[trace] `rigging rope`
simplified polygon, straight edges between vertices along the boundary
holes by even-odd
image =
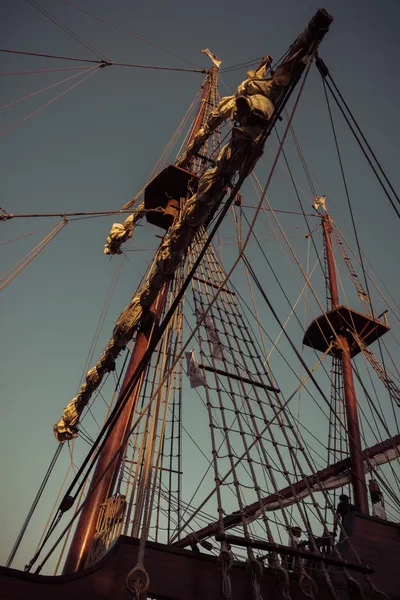
[[[225,331],[225,327],[224,323],[230,322],[229,316],[227,322],[226,317],[224,312],[224,317],[221,321],[221,325]],[[215,272],[215,268],[207,267],[205,264],[204,268],[207,269],[207,272],[210,278],[210,274]],[[269,461],[264,457],[264,459],[262,463],[264,465],[268,465],[268,462],[272,459],[269,458]],[[237,416],[239,422],[241,411],[235,410],[235,414],[239,415]],[[231,392],[231,394],[233,403],[235,404],[234,401],[234,397]],[[224,428],[224,432],[228,431],[227,430],[225,425]],[[239,505],[241,506],[240,503],[240,497],[238,496]],[[254,427],[257,434],[257,429],[255,424]],[[238,433],[242,434],[242,432],[241,428]],[[230,315],[232,311],[228,311],[228,315]],[[277,447],[276,449],[279,455],[279,450]],[[258,434],[257,436],[257,440],[260,439]],[[285,468],[282,464],[282,469],[286,469]],[[262,508],[261,503],[260,501],[260,506],[262,510]],[[243,511],[241,507],[241,509],[241,514]],[[217,310],[219,310],[218,306],[217,305]],[[249,409],[249,410],[251,414],[251,410]],[[238,329],[238,331],[240,330],[242,329]],[[243,343],[247,344],[247,342]],[[221,405],[221,409],[222,411],[222,407]],[[214,429],[215,425],[213,425]],[[235,484],[235,480],[234,478],[234,482]],[[218,479],[215,480],[218,481]],[[229,447],[228,450],[229,452]],[[246,537],[246,532],[245,535]]]
[[[318,437],[315,437],[304,424],[300,422],[290,413],[293,419],[304,429],[325,449],[325,446]],[[294,376],[298,378],[297,373],[293,369],[292,365],[288,362],[282,354],[278,347],[277,351],[285,362],[287,366],[292,372]],[[235,292],[241,301],[248,310],[251,310],[237,288],[234,286],[232,286]],[[317,403],[315,398],[309,390],[307,390],[308,393],[313,400],[327,419],[328,416],[323,410],[321,406]],[[267,332],[264,328],[260,322],[259,325],[268,338],[271,343],[273,343],[273,341],[270,337]],[[324,356],[319,358],[320,363],[324,357],[330,350],[328,348]],[[372,432],[375,434],[375,438],[379,443],[379,440],[376,435],[376,430]],[[390,437],[390,433],[386,426],[385,430]],[[319,363],[318,363],[313,367],[312,372],[313,372]],[[202,506],[206,503],[209,498],[208,497],[202,505]],[[323,461],[324,458],[318,454],[318,455]],[[364,388],[364,391],[367,395],[367,392]],[[286,409],[290,412],[290,408]],[[286,404],[288,401],[286,399]]]
[[[91,52],[96,55],[102,59],[108,60],[106,57],[90,44],[74,32],[55,17],[48,11],[42,7],[34,0],[24,0],[29,4],[37,10],[43,15],[72,37],[87,49]]]
[[[368,293],[364,289],[347,254],[344,245],[341,240],[340,236],[337,230],[332,221],[331,222],[331,230],[337,244],[346,266],[350,274],[352,280],[356,288],[359,297],[365,308],[367,316],[369,316],[372,314],[371,301]]]
[[[306,224],[310,238],[314,248],[315,253],[318,258],[318,260],[322,273],[324,273],[324,268],[320,258],[320,254],[317,249],[315,241],[305,212],[301,200],[295,181],[292,174],[286,154],[284,150],[282,150],[282,154],[295,192],[298,202]],[[292,125],[290,129],[291,135],[295,140],[294,131]],[[296,147],[300,156],[300,149],[297,142]],[[276,134],[279,142],[280,140],[278,131],[276,129]],[[308,172],[302,160],[304,171]],[[312,193],[316,190],[312,188]]]
[[[330,84],[326,79],[325,73],[319,59],[316,63],[318,69],[321,75],[325,94],[327,99],[328,99],[326,88],[329,90],[333,98],[355,138],[360,148],[368,162],[383,190],[390,202],[398,217],[400,218],[400,213],[393,201],[383,182],[371,160],[356,133],[348,118],[334,93]]]
[[[49,58],[74,61],[90,63],[94,63],[98,65],[104,64],[104,61],[95,60],[83,58],[79,58],[66,56],[32,52],[9,49],[0,48],[0,52],[21,55]]]
[[[79,474],[76,475],[79,476]],[[87,475],[86,474],[86,476],[87,476]],[[83,488],[82,489],[83,491]]]
[[[37,493],[16,540],[8,558],[5,566],[9,568],[12,566],[13,561],[28,527],[34,512],[41,497],[54,468],[62,448],[59,446],[56,450]]]
[[[7,213],[3,215],[0,214],[0,221],[2,220],[6,221],[15,218],[33,218],[56,217],[68,217],[66,218],[77,216],[107,216],[119,214],[129,214],[133,212],[131,210],[127,210],[121,209],[122,210],[109,211],[87,212],[76,212],[70,213],[66,212],[60,213],[35,213],[19,214]],[[76,219],[71,219],[69,220],[73,221]]]
[[[360,264],[363,272],[364,280],[372,316],[374,318],[374,311],[371,302],[371,298],[366,271],[364,265],[363,257],[360,246],[351,202],[346,180],[341,156],[335,127],[332,113],[327,92],[327,87],[346,120],[356,139],[359,143],[361,149],[366,157],[383,188],[386,194],[389,198],[393,207],[400,218],[400,215],[382,182],[365,151],[358,139],[342,108],[334,94],[329,82],[326,81],[326,68],[320,59],[316,62],[321,76],[331,124],[341,172],[352,222],[355,239],[358,251]],[[379,347],[384,370],[385,370],[384,359],[380,340],[378,340]],[[392,401],[393,401],[392,393],[393,391],[391,387],[388,387],[389,394]],[[393,400],[398,403],[397,396]],[[400,199],[396,196],[398,200]]]
[[[400,322],[400,314],[396,313],[395,306],[400,313],[400,305],[392,295],[385,284],[382,279],[373,266],[371,262],[368,258],[363,250],[363,255],[365,259],[369,266],[377,277],[393,303],[392,306],[389,301],[382,292],[377,284],[369,273],[367,271],[367,276],[377,292],[399,322]],[[360,261],[356,253],[344,237],[344,236],[335,223],[335,228],[341,240],[347,247],[350,252],[353,256],[356,261],[360,264]]]
[[[21,75],[34,74],[43,73],[56,72],[76,70],[81,70],[87,68],[86,66],[77,66],[75,67],[70,67],[46,69],[39,69],[23,71],[13,72],[0,72],[0,76],[8,76]]]
[[[372,314],[373,312],[366,274],[362,254],[355,222],[354,214],[350,198],[350,195],[345,174],[340,150],[335,126],[332,113],[326,88],[326,82],[323,77],[323,86],[329,114],[330,121],[334,138],[339,164],[348,205],[352,223],[354,235],[358,250],[359,258],[363,273],[366,288],[368,295],[369,303]]]
[[[94,335],[91,345],[89,349],[87,358],[83,368],[82,374],[78,385],[78,389],[82,382],[86,372],[87,368],[91,361],[100,335],[102,330],[107,313],[123,267],[125,262],[125,256],[120,262],[115,271],[99,318]]]
[[[22,235],[12,239],[1,242],[0,241],[0,246],[17,241],[24,238],[35,234],[53,227],[53,224],[52,224],[37,230],[33,231]],[[0,216],[0,221],[1,219],[1,214]],[[63,216],[61,215],[56,215],[59,216]]]
[[[287,242],[290,249],[294,257],[300,268],[300,270],[302,270],[300,265],[297,260],[295,255],[292,250],[290,245],[289,242]],[[277,221],[277,222],[281,230],[281,231],[283,235],[283,231],[279,223],[279,221]],[[317,403],[317,405],[320,409],[323,412],[320,406]],[[267,198],[268,205],[270,206],[270,205]],[[286,235],[285,237],[284,235],[285,239],[287,239]],[[321,310],[323,310],[322,308],[321,306]],[[277,220],[276,217],[274,218]],[[389,431],[388,434],[390,435]],[[377,441],[379,441],[378,438]],[[278,283],[279,285],[279,280]]]
[[[56,225],[56,227],[20,261],[0,279],[0,292],[10,283],[14,280],[17,275],[45,248],[64,227],[67,223],[66,219]]]
[[[0,52],[7,53],[40,57],[82,62],[95,64],[101,68],[108,66],[119,66],[144,69],[161,70],[181,72],[203,73],[207,73],[207,69],[193,69],[169,67],[128,63],[100,60],[96,60],[58,55],[33,52],[22,51],[0,48]]]
[[[221,73],[224,73],[246,68],[256,64],[259,64],[263,57],[259,57],[254,59],[253,59],[234,65],[226,67],[221,69]]]
[[[318,504],[315,503],[315,500],[313,500],[315,508],[321,518],[321,522],[323,522],[321,515],[318,508]],[[347,576],[348,581],[352,581],[352,579],[349,575],[345,573],[346,578]],[[309,532],[311,535],[310,541],[313,542],[312,532],[310,530]],[[294,455],[292,454],[293,459],[296,459],[296,463],[297,461],[295,454]],[[264,460],[264,464],[268,464],[268,460]],[[261,502],[260,501],[260,506],[261,510],[263,508]],[[320,486],[317,488],[320,490],[324,489]],[[216,481],[220,480],[219,479],[216,474]],[[279,450],[277,447],[276,449],[279,456]],[[324,573],[326,577],[327,579],[328,577],[327,573]],[[285,469],[284,465],[283,464],[282,468]],[[241,508],[241,513],[243,512]],[[305,480],[306,482],[307,485],[307,480]],[[211,272],[213,271],[209,271],[207,272]],[[259,436],[256,437],[259,438]],[[311,492],[311,490],[308,491]],[[240,416],[240,411],[239,414]],[[289,447],[290,449],[290,444]],[[239,503],[240,505],[240,500]],[[301,470],[300,472],[302,472]],[[333,508],[332,506],[331,508]],[[225,428],[226,430],[226,427]],[[289,442],[288,443],[289,445]],[[308,485],[307,486],[308,488]],[[239,498],[238,499],[239,501]],[[307,521],[306,522],[307,524]]]
[[[78,73],[63,79],[53,84],[24,96],[16,100],[10,102],[0,107],[0,111],[6,108],[14,105],[22,101],[37,95],[43,92],[53,88],[59,85],[82,75],[82,72]],[[83,72],[89,71],[96,67],[87,67]]]
[[[383,168],[377,158],[366,138],[357,122],[348,105],[343,97],[325,64],[320,57],[317,57],[316,63],[321,75],[327,74],[325,76],[329,77],[342,102],[344,106],[348,112],[356,128],[360,134],[367,147],[376,163],[381,173],[396,199],[400,204],[400,199],[394,188],[390,182]]]
[[[141,41],[161,50],[166,53],[170,55],[180,59],[186,62],[195,66],[200,66],[192,62],[160,46],[141,37],[136,34],[109,21],[74,4],[68,0],[62,0],[64,3],[69,5],[92,17],[105,23]]]
[[[0,136],[1,136],[9,132],[26,120],[35,115],[44,108],[70,91],[96,73],[96,69],[98,70],[99,67],[95,66],[89,68],[88,71],[92,71],[90,73],[52,99],[47,102],[23,118],[19,120],[12,125],[1,132],[0,131]]]
[[[359,336],[354,332],[352,332],[353,337],[359,346],[365,356],[367,360],[371,365],[378,376],[385,386],[393,396],[399,407],[400,407],[400,389],[390,377],[388,374],[387,370],[383,368],[372,352]]]

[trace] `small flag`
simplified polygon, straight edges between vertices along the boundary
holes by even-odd
[[[187,364],[187,375],[189,378],[191,388],[195,388],[200,386],[204,386],[206,382],[205,380],[204,373],[200,368],[195,354],[194,350],[185,353]]]
[[[201,52],[207,55],[211,60],[218,69],[222,63],[222,60],[220,59],[215,55],[207,48],[206,49],[202,49]]]
[[[323,196],[316,196],[315,199],[313,206],[317,210],[321,207],[326,213],[326,197],[325,195]]]

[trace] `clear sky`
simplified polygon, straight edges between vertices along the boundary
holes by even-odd
[[[12,213],[32,213],[117,210],[139,191],[194,97],[203,77],[200,73],[168,72],[109,66],[7,132],[2,133],[66,89],[65,84],[22,101],[1,111],[0,206]],[[70,222],[59,235],[0,295],[0,390],[1,415],[0,424],[1,538],[0,561],[5,561],[56,446],[51,427],[76,391],[110,283],[122,257],[111,260],[103,255],[103,244],[114,217]],[[206,0],[196,3],[177,0],[134,3],[127,0],[75,0],[82,7],[205,69],[210,61],[199,50],[208,47],[223,60],[226,67],[268,54],[281,56],[320,6],[312,0],[283,0],[279,2]],[[336,18],[320,52],[395,186],[399,190],[398,143],[400,133],[398,65],[399,49],[398,24],[400,9],[396,0],[327,0],[324,7]],[[398,263],[398,219],[370,173],[342,123],[338,131],[362,245],[394,297],[399,298]],[[348,224],[348,210],[342,187],[321,85],[317,72],[312,72],[294,125],[307,159],[331,198],[338,216]],[[108,58],[117,62],[189,68],[193,65],[96,20],[58,0],[38,0],[49,11]],[[1,48],[97,59],[91,53],[23,0],[3,0],[0,5]],[[95,352],[96,358],[107,341],[118,313],[126,306],[153,252],[129,252]],[[0,101],[1,107],[74,75],[77,70],[0,77]],[[69,62],[0,53],[0,73],[71,66]],[[50,230],[45,231],[0,247],[1,277]],[[40,508],[15,566],[23,566],[34,548],[60,480],[51,483],[44,507]],[[39,219],[0,222],[0,243],[58,222]],[[296,209],[295,200],[280,188],[271,189],[271,201],[276,208]],[[221,95],[231,92],[246,74],[239,70],[222,76]],[[132,248],[156,246],[155,229],[141,228]],[[276,257],[284,286],[297,297],[291,273]],[[280,303],[272,278],[267,281],[273,299]],[[82,443],[77,452],[77,463],[87,447]],[[259,168],[260,180],[265,183],[267,169]],[[282,365],[276,374],[278,382],[285,377]],[[268,242],[265,249],[272,254],[278,251]],[[286,220],[288,229],[299,222]],[[309,364],[314,364],[314,355],[308,354]],[[398,357],[398,346],[393,345],[394,355]]]

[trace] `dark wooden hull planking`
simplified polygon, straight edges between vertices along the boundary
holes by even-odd
[[[91,568],[75,574],[56,576],[37,575],[0,567],[0,600],[81,600],[127,600],[133,598],[125,584],[126,576],[136,564],[139,540],[121,536],[104,558]],[[145,566],[150,578],[150,586],[146,596],[160,600],[222,600],[221,576],[216,557],[148,541],[145,556]],[[400,525],[353,513],[346,522],[352,543],[340,543],[342,554],[349,563],[358,563],[354,550],[373,569],[372,580],[379,590],[383,591],[393,600],[400,600],[399,572],[400,568]],[[246,563],[235,562],[231,572],[232,600],[247,600],[252,597],[252,589]],[[264,597],[279,600],[282,596],[275,575],[266,567],[262,576],[261,591]],[[335,567],[327,567],[340,600],[350,599],[345,578]],[[310,572],[318,587],[317,600],[329,599],[330,595],[318,567]],[[290,595],[292,600],[302,600],[306,597],[301,588],[299,575],[290,573]],[[372,591],[360,574],[350,571],[351,575],[363,584],[365,598],[373,598]]]

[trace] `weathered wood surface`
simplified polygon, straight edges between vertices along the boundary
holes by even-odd
[[[0,600],[127,600],[132,598],[125,585],[126,576],[136,564],[138,540],[122,536],[104,558],[91,568],[78,574],[58,576],[57,577],[29,574],[0,566]],[[148,542],[145,556],[145,566],[151,579],[148,596],[160,600],[222,600],[221,577],[216,558],[211,556],[160,544]],[[394,524],[386,524],[377,519],[367,518],[357,515],[352,517],[353,543],[357,551],[370,566],[377,571],[371,576],[377,586],[388,594],[392,600],[400,600],[400,527]],[[245,564],[236,562],[231,570],[232,600],[250,600],[253,596],[248,570]],[[263,598],[280,600],[282,596],[273,573],[267,567],[262,575],[261,588]],[[339,599],[348,600],[347,585],[337,568],[328,568]],[[302,600],[306,598],[300,587],[298,574],[290,574],[290,595],[292,600]],[[313,576],[318,586],[317,600],[328,600],[331,596],[320,572],[316,571]],[[355,557],[348,548],[344,548],[349,561],[356,562]],[[366,599],[373,598],[368,588],[363,584]],[[364,577],[354,575],[360,582]]]
[[[356,513],[352,513],[346,516],[344,524],[350,538],[350,543],[346,542],[340,543],[339,547],[342,554],[349,562],[355,561],[357,553],[364,562],[370,566],[374,571],[371,579],[378,588],[394,599],[400,598],[400,524],[390,522]]]

